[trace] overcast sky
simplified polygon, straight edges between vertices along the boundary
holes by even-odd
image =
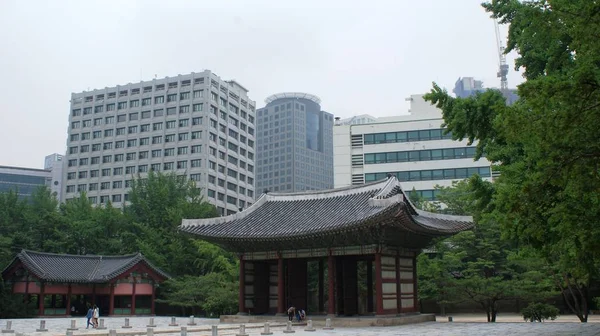
[[[259,108],[268,95],[286,91],[307,92],[321,97],[323,109],[343,118],[361,114],[370,114],[377,117],[404,114],[408,108],[405,97],[429,91],[433,80],[451,90],[458,77],[475,77],[484,81],[486,87],[500,86],[496,74],[498,61],[493,22],[480,6],[481,0],[373,0],[369,1],[335,0],[285,0],[107,1],[44,1],[0,0],[0,141],[1,165],[9,165],[42,168],[44,155],[65,152],[70,93],[158,78],[210,69],[224,79],[235,79],[250,90],[249,94]],[[508,57],[510,68],[509,84],[512,88],[522,80],[520,74],[513,72],[513,57]]]

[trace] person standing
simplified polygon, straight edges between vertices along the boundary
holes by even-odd
[[[95,304],[94,304],[93,315],[93,322],[94,328],[98,328],[99,309]]]
[[[91,324],[93,328],[94,326],[94,324],[90,321],[92,320],[94,311],[92,307],[90,306],[87,307],[89,308],[86,315],[87,320],[86,329],[89,329],[89,327]]]

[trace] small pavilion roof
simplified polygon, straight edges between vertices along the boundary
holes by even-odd
[[[20,261],[24,266],[28,270],[41,280],[48,281],[76,283],[105,283],[117,277],[139,263],[143,263],[162,277],[166,279],[171,277],[153,265],[140,253],[120,256],[80,255],[59,254],[22,250],[2,273],[4,274],[11,266]]]
[[[328,247],[352,244],[363,244],[384,243],[388,245],[417,248],[424,247],[433,237],[450,235],[473,227],[473,221],[471,216],[455,216],[432,213],[416,209],[402,189],[397,179],[392,176],[387,179],[367,184],[336,189],[293,193],[265,193],[249,208],[241,212],[223,217],[203,219],[184,219],[180,227],[181,231],[218,244],[228,249],[241,252],[247,251],[295,247]]]

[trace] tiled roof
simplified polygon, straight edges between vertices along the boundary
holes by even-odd
[[[167,279],[169,276],[153,265],[143,257],[140,253],[128,255],[118,256],[76,255],[46,253],[22,250],[16,257],[7,269],[17,261],[22,262],[26,268],[41,280],[80,283],[104,283],[120,275],[132,267],[139,263],[144,263],[160,275]]]
[[[180,231],[192,234],[200,238],[239,250],[242,243],[248,248],[248,242],[278,242],[300,240],[310,242],[311,238],[333,236],[339,240],[342,234],[364,230],[371,231],[384,228],[389,233],[404,233],[403,237],[413,236],[432,237],[453,234],[473,227],[472,217],[442,215],[418,210],[410,203],[395,176],[384,180],[362,185],[330,190],[295,193],[265,193],[249,208],[239,213],[224,217],[204,219],[183,219]]]

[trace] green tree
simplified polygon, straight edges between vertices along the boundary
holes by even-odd
[[[195,182],[175,175],[150,172],[146,178],[137,178],[132,181],[132,187],[129,195],[130,205],[124,210],[131,224],[130,234],[125,240],[163,269],[173,276],[186,275],[199,275],[203,274],[196,266],[199,260],[204,258],[197,247],[193,238],[179,233],[177,229],[183,218],[205,218],[218,216],[218,212],[214,206],[203,200],[200,189],[196,188]]]
[[[526,253],[521,253],[511,241],[502,239],[500,232],[500,225],[494,220],[481,215],[483,209],[488,209],[489,205],[482,202],[490,197],[494,190],[492,183],[481,180],[477,175],[469,179],[454,183],[453,187],[440,188],[438,199],[442,204],[441,211],[457,215],[473,215],[476,225],[472,230],[462,232],[438,242],[434,246],[428,253],[420,256],[418,260],[419,292],[423,297],[436,300],[444,313],[446,304],[468,301],[473,302],[486,312],[488,322],[495,322],[500,301],[520,298],[525,300],[542,298],[551,292],[553,284],[549,278],[540,279],[540,268],[532,263],[538,260]]]
[[[483,215],[501,223],[504,234],[520,244],[535,249],[554,272],[552,277],[561,289],[566,303],[582,322],[587,321],[589,301],[588,286],[598,279],[600,266],[600,169],[600,136],[595,127],[600,120],[600,46],[595,39],[600,28],[600,2],[584,0],[523,1],[511,0],[494,0],[482,6],[493,16],[509,26],[509,36],[506,52],[515,51],[519,54],[515,67],[522,68],[526,81],[518,87],[519,101],[513,105],[505,106],[501,92],[491,90],[466,99],[450,97],[447,92],[436,85],[425,98],[442,109],[446,126],[456,139],[478,140],[478,153],[486,155],[501,175],[495,182],[493,197]]]

